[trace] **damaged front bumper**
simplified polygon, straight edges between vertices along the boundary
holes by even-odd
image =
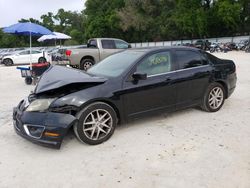
[[[25,101],[23,99],[16,108],[13,109],[13,122],[15,131],[21,136],[34,143],[40,144],[41,145],[59,149],[64,137],[67,133],[69,129],[77,120],[74,116],[68,114],[49,112],[28,112],[24,110]]]

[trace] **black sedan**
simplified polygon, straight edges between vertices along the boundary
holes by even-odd
[[[209,112],[216,112],[223,106],[224,100],[230,96],[236,87],[236,70],[234,62],[230,60],[222,60],[210,54],[195,48],[179,47],[170,48],[138,49],[130,49],[110,56],[94,66],[86,72],[70,68],[58,66],[53,66],[44,73],[32,94],[20,102],[13,112],[13,116],[14,128],[18,134],[33,142],[52,147],[60,148],[62,141],[68,130],[72,127],[78,139],[81,141],[92,145],[99,144],[109,139],[115,130],[117,124],[142,115],[152,115],[153,112],[172,111],[188,107],[198,106],[202,109]]]

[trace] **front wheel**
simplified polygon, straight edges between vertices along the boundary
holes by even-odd
[[[217,83],[213,83],[211,84],[210,84],[203,98],[202,102],[201,107],[204,111],[211,112],[215,112],[217,111],[223,106],[225,98],[225,90],[223,86],[221,84]]]
[[[5,66],[9,66],[13,65],[13,60],[8,58],[3,60],[3,64],[5,64]]]
[[[74,131],[78,139],[83,142],[92,145],[96,145],[101,143],[109,139],[112,135],[114,131],[117,124],[117,118],[116,113],[113,108],[109,105],[105,103],[101,102],[97,102],[92,104],[91,104],[82,110],[77,116],[79,120],[77,124],[74,125]]]

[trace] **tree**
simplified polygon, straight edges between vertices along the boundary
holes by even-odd
[[[60,8],[56,14],[49,12],[41,16],[41,20],[37,20],[32,18],[26,19],[21,19],[20,22],[25,22],[29,21],[40,24],[54,31],[65,33],[71,36],[72,40],[68,41],[68,44],[80,44],[87,41],[87,39],[94,37],[112,37],[124,39],[129,42],[148,41],[178,40],[183,39],[201,38],[226,36],[244,34],[249,34],[250,30],[250,0],[158,0],[87,0],[85,4],[85,9],[80,12],[67,11]],[[0,32],[0,43],[1,47],[28,46],[29,41],[27,37],[8,35]],[[40,45],[33,39],[35,45]]]
[[[175,11],[172,17],[178,29],[178,30],[182,35],[183,36],[187,38],[202,38],[208,34],[207,31],[207,17],[206,12],[202,5],[202,1],[198,0],[192,0],[188,1],[184,0],[178,0],[177,2]]]
[[[41,16],[42,24],[42,25],[51,30],[54,30],[55,23],[54,18],[54,16],[52,12],[48,12],[48,13]]]
[[[99,0],[89,0],[85,3],[86,8],[83,12],[83,13],[86,17],[85,28],[85,38],[100,37],[112,37],[123,38],[124,34],[121,28],[120,27],[120,22],[119,18],[117,14],[117,10],[124,6],[124,0],[105,0],[107,1]]]
[[[35,23],[41,25],[42,23],[40,21],[33,18],[25,19],[21,18],[23,19],[21,19],[18,21],[19,23],[30,22]]]
[[[238,27],[239,29],[240,18],[241,8],[240,3],[235,1],[235,2],[231,0],[219,0],[216,4],[215,8],[217,11],[217,20],[218,18],[221,22],[223,24],[219,26],[224,28],[223,29],[228,32],[225,33],[232,34],[237,31]]]

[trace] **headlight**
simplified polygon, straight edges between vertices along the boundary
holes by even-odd
[[[41,111],[39,112],[47,110],[52,102],[56,99],[53,98],[51,99],[39,99],[35,100],[30,104],[26,110],[27,111],[33,112],[36,111]]]

